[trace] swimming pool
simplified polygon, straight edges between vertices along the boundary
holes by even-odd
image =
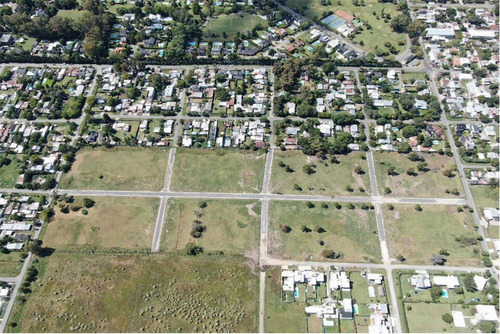
[[[297,288],[295,288],[294,291],[294,297],[297,298],[299,297],[299,292]]]
[[[443,289],[445,290],[442,290],[442,297],[444,298],[448,298],[449,297],[448,294],[447,290]]]

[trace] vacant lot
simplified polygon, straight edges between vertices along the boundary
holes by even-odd
[[[471,185],[470,188],[477,208],[480,212],[481,215],[484,208],[489,207],[498,208],[499,204],[498,200],[499,188],[492,188],[487,185]]]
[[[454,176],[450,177],[443,175],[443,171],[454,168],[454,160],[446,155],[430,154],[421,154],[427,164],[427,171],[420,172],[417,168],[418,162],[413,162],[408,159],[408,155],[391,152],[389,153],[386,152],[382,153],[374,153],[375,166],[379,189],[380,193],[384,193],[384,188],[387,187],[393,192],[388,196],[421,197],[456,197],[455,195],[447,194],[446,190],[456,189],[463,195],[463,188],[458,176],[458,172],[453,172]],[[396,175],[388,175],[389,167],[395,167]],[[408,168],[414,168],[416,174],[412,176],[407,174]]]
[[[88,214],[84,215],[81,210],[77,212],[71,211],[67,214],[62,213],[57,206],[54,221],[49,223],[44,239],[44,244],[55,249],[62,248],[71,248],[77,246],[84,246],[93,247],[139,249],[151,247],[152,238],[159,204],[159,200],[155,198],[106,197],[96,197],[92,199],[96,202],[94,207],[87,209]],[[83,198],[76,198],[75,204],[80,206]]]
[[[265,299],[265,332],[278,333],[305,333],[306,329],[305,304],[301,303],[293,303],[281,302],[281,295],[282,291],[281,282],[281,271],[279,268],[275,268],[267,271]]]
[[[359,43],[363,42],[364,45],[359,45],[364,49],[371,52],[375,51],[376,46],[381,49],[385,49],[384,44],[389,41],[400,53],[405,47],[399,45],[399,42],[405,42],[405,35],[394,32],[390,25],[390,20],[386,23],[381,16],[382,10],[386,16],[388,13],[392,18],[398,15],[396,5],[391,3],[380,3],[374,0],[369,0],[365,1],[366,5],[362,6],[354,6],[353,1],[349,0],[331,1],[331,5],[322,6],[321,0],[286,0],[286,5],[293,9],[302,13],[310,19],[321,18],[322,14],[329,11],[333,12],[340,9],[352,14],[357,18],[370,25],[374,29],[370,30],[365,27],[361,33],[356,35],[354,41]],[[375,11],[376,15],[372,15]]]
[[[170,189],[176,191],[196,191],[219,192],[259,192],[262,187],[266,155],[250,152],[245,152],[222,150],[213,151],[198,149],[178,149],[176,153],[173,176]]]
[[[267,21],[254,14],[241,13],[243,14],[240,14],[221,15],[215,18],[211,18],[203,30],[204,40],[213,41],[217,41],[232,40],[236,33],[245,33],[252,30],[255,26],[259,24],[263,27],[267,27]],[[224,33],[226,34],[224,38]]]
[[[7,158],[10,159],[10,164],[0,167],[0,187],[7,188],[12,188],[15,186],[17,178],[19,174],[19,170],[22,164],[15,155],[8,155]]]
[[[258,281],[241,258],[229,257],[194,257],[154,255],[146,256],[110,256],[102,255],[62,254],[57,252],[51,256],[42,260],[38,265],[43,268],[37,282],[32,285],[33,291],[22,309],[18,303],[14,309],[13,318],[17,323],[16,331],[27,332],[190,332],[255,332],[257,328],[257,315]]]
[[[271,180],[272,192],[276,193],[291,194],[310,194],[333,195],[347,195],[351,194],[360,195],[367,195],[371,191],[367,164],[366,160],[361,159],[366,154],[354,152],[346,156],[337,156],[338,163],[334,164],[327,160],[321,162],[315,157],[308,156],[299,151],[290,151],[286,152],[276,151],[274,157]],[[308,174],[304,171],[304,166],[313,164],[314,173]],[[361,174],[357,174],[354,170],[356,166],[360,166],[362,170]],[[290,166],[293,172],[287,172],[286,166]],[[351,187],[353,192],[346,190],[347,185]],[[301,190],[294,187],[295,184],[299,186]],[[359,187],[363,188],[365,192],[360,191]],[[286,165],[281,168],[280,163]]]
[[[61,182],[61,188],[72,189],[91,189],[114,190],[161,190],[163,186],[164,178],[168,162],[169,153],[167,149],[119,147],[121,148],[106,149],[102,148],[96,149],[85,149],[77,154],[76,159],[70,172],[63,176]]]
[[[340,211],[336,209],[331,205],[325,209],[318,202],[315,208],[307,208],[305,202],[293,202],[278,201],[270,203],[270,214],[268,248],[272,257],[302,260],[325,260],[321,253],[325,248],[344,254],[337,260],[357,262],[380,262],[380,252],[378,235],[374,233],[377,229],[374,212],[359,209],[351,210],[344,206]],[[281,230],[280,225],[287,225],[291,230],[287,233]],[[302,232],[303,225],[309,228],[309,232]],[[316,231],[318,227],[323,228],[321,232]],[[320,245],[319,241],[324,241],[324,246]]]
[[[183,249],[188,242],[193,242],[207,250],[217,250],[241,252],[247,249],[259,247],[260,217],[260,203],[253,201],[223,200],[211,200],[203,201],[192,199],[169,199],[161,247],[168,250]],[[195,219],[200,221],[205,229],[200,238],[194,238],[191,233]],[[205,208],[199,207],[202,203],[206,204]]]
[[[479,243],[475,239],[477,235],[471,215],[465,212],[457,212],[457,207],[440,205],[422,205],[422,211],[418,212],[413,205],[396,205],[394,210],[383,209],[386,230],[391,256],[395,257],[400,254],[406,258],[406,262],[417,264],[430,264],[430,257],[434,254],[438,254],[443,249],[449,253],[447,265],[455,265],[476,266],[480,264],[479,256],[473,252],[474,248],[481,249]],[[473,239],[469,242],[460,242],[455,239],[464,237]]]
[[[431,333],[454,332],[455,328],[453,324],[448,324],[442,320],[442,315],[446,313],[451,314],[451,308],[449,304],[438,304],[416,303],[404,304],[412,306],[410,311],[406,310],[406,315],[409,329],[411,333]]]
[[[23,252],[13,252],[6,254],[0,253],[0,276],[7,277],[12,277],[17,276],[20,272],[24,261],[23,256]]]

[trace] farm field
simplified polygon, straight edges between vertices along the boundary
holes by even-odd
[[[365,1],[366,6],[354,6],[351,0],[332,1],[330,5],[323,6],[320,0],[286,0],[285,2],[288,7],[300,13],[311,19],[322,17],[323,13],[330,12],[334,12],[340,9],[352,14],[357,18],[369,24],[374,29],[370,30],[365,28],[361,33],[356,35],[354,41],[359,43],[363,40],[364,45],[360,45],[364,50],[371,52],[375,51],[376,47],[382,48],[386,42],[390,42],[399,52],[405,51],[406,46],[400,46],[399,42],[406,44],[405,35],[393,31],[390,25],[390,21],[386,23],[381,16],[382,10],[387,14],[394,18],[398,14],[396,5],[391,3],[382,3],[372,0]],[[374,11],[378,15],[372,15]]]
[[[204,27],[203,32],[204,40],[211,41],[217,41],[232,40],[237,32],[244,33],[250,31],[259,24],[263,27],[267,27],[267,21],[258,16],[259,15],[244,13],[238,13],[240,14],[221,15],[215,18],[211,18],[207,25]],[[225,31],[226,37],[223,36]]]
[[[69,332],[73,331],[92,332],[217,332],[257,332],[258,294],[258,278],[250,273],[250,269],[241,257],[212,257],[208,259],[203,255],[198,257],[153,255],[114,256],[110,255],[89,255],[57,252],[49,257],[41,259],[36,265],[40,273],[36,282],[32,284],[33,291],[26,303],[15,305],[10,323],[15,322],[18,326],[6,330],[18,332]]]
[[[481,262],[479,258],[479,254],[475,254],[473,250],[481,247],[476,239],[477,235],[474,229],[474,225],[470,212],[457,212],[457,206],[431,205],[422,205],[422,211],[418,212],[413,205],[396,205],[393,211],[383,206],[383,213],[390,254],[393,258],[400,254],[406,258],[406,263],[415,264],[431,264],[430,259],[433,254],[438,255],[442,248],[448,252],[447,265],[479,266]],[[463,244],[455,239],[465,237],[471,238],[470,243]]]
[[[365,153],[353,152],[345,156],[337,156],[338,164],[331,163],[328,159],[321,163],[318,158],[308,156],[298,151],[286,151],[288,152],[275,151],[271,179],[271,187],[273,193],[291,194],[299,194],[340,195],[368,195],[371,191],[368,170],[368,166],[366,160],[361,160]],[[314,173],[308,174],[303,170],[304,166],[311,163],[315,164]],[[362,168],[363,174],[359,175],[353,170],[357,166]],[[290,173],[286,171],[286,167],[281,167],[280,162],[294,170],[294,172]],[[351,186],[353,193],[346,190],[347,186]],[[293,187],[296,183],[302,190],[298,190]],[[365,191],[361,193],[360,188],[361,186]]]
[[[281,295],[282,291],[281,282],[281,270],[278,268],[274,268],[267,271],[266,276],[265,305],[265,332],[270,333],[306,333],[306,319],[304,310],[305,306],[303,303],[293,303],[281,302]]]
[[[275,201],[270,203],[269,211],[270,215],[268,243],[268,250],[271,257],[299,260],[325,260],[321,253],[326,248],[344,254],[337,260],[347,262],[379,262],[381,257],[379,239],[376,233],[377,229],[374,212],[360,209],[350,210],[344,203],[341,210],[335,209],[331,203],[328,208],[322,208],[319,202],[311,209],[306,207],[306,202]],[[282,231],[280,225],[287,225],[291,230],[287,233]],[[304,225],[310,228],[309,232],[301,231]],[[314,230],[319,226],[325,230],[320,233]],[[321,246],[318,240],[322,240],[325,245]]]
[[[180,250],[185,248],[186,244],[191,242],[208,250],[213,251],[217,250],[239,252],[258,247],[259,243],[260,221],[260,203],[256,201],[226,200],[208,200],[204,201],[193,199],[169,199],[164,227],[162,234],[162,241],[160,246],[162,250]],[[195,238],[190,235],[195,220],[199,220],[206,229],[200,238]],[[199,203],[205,203],[207,207],[201,208]],[[197,212],[202,215],[197,217]]]
[[[387,187],[392,191],[388,196],[408,197],[458,197],[454,195],[446,193],[447,190],[457,189],[460,194],[463,195],[463,188],[457,172],[453,172],[454,176],[450,177],[443,175],[443,170],[455,168],[454,159],[445,155],[431,154],[421,154],[428,166],[428,171],[423,172],[417,171],[417,162],[410,161],[407,155],[393,152],[374,152],[374,159],[378,186],[380,194],[384,194],[384,188]],[[388,171],[390,167],[395,167],[397,175],[388,175]],[[416,175],[407,175],[408,168],[415,168]]]
[[[60,188],[65,189],[90,189],[113,190],[160,190],[162,189],[169,156],[167,149],[145,148],[131,148],[122,147],[118,148],[108,149],[103,148],[95,149],[84,149],[77,154],[71,170],[66,174],[64,174],[61,180]]]
[[[152,240],[159,203],[158,198],[110,197],[94,197],[95,205],[89,209],[84,208],[77,212],[71,211],[67,214],[62,213],[60,208],[56,207],[56,213],[54,219],[48,225],[44,238],[44,245],[56,249],[63,248],[75,248],[83,246],[94,248],[146,249],[151,247]],[[83,198],[77,197],[74,204],[82,205]],[[88,211],[87,216],[82,213],[83,209]]]
[[[230,151],[214,151],[199,149],[177,149],[174,166],[170,190],[177,191],[237,192],[254,193],[259,192],[262,187],[265,165],[266,155],[261,153]]]

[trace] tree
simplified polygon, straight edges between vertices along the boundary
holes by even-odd
[[[201,254],[204,250],[203,247],[198,246],[193,243],[189,242],[190,243],[187,243],[185,247],[186,253],[187,255],[194,256]]]
[[[302,225],[301,227],[301,231],[305,233],[307,233],[311,232],[311,229],[306,226],[307,225]]]
[[[323,257],[329,259],[337,259],[341,257],[342,255],[341,253],[337,253],[334,251],[330,249],[324,249],[321,254],[322,254]]]
[[[34,254],[39,256],[40,255],[43,253],[42,241],[38,239],[35,239],[30,242],[28,246],[28,251],[29,251]]]
[[[400,254],[399,255],[398,254],[396,258],[401,262],[404,262],[406,260],[404,256]]]
[[[284,233],[288,233],[292,230],[291,229],[288,225],[282,224],[278,225],[280,226],[280,230]]]
[[[442,315],[442,320],[447,323],[450,324],[453,322],[453,318],[451,314],[447,313],[446,313]]]
[[[497,332],[496,325],[493,321],[488,321],[482,320],[479,325],[479,328],[482,333],[495,333]]]
[[[397,175],[396,168],[394,166],[390,166],[388,169],[387,174],[390,176],[395,176]]]
[[[474,292],[477,291],[477,286],[474,279],[474,274],[470,273],[468,273],[463,276],[463,285],[466,290],[470,292]]]
[[[361,166],[356,165],[354,169],[354,172],[359,175],[364,174],[364,172]]]
[[[86,208],[90,208],[94,206],[95,205],[95,201],[89,198],[84,198],[83,201],[83,203]]]
[[[312,164],[307,164],[303,166],[303,171],[308,175],[314,174],[315,173],[314,166],[316,165]]]
[[[311,209],[315,207],[315,206],[312,202],[308,201],[307,203],[306,201],[306,206]]]
[[[399,15],[395,17],[394,17],[391,22],[391,26],[394,31],[398,33],[406,32],[408,26],[410,22],[410,19],[408,15]]]
[[[441,297],[442,295],[442,289],[437,285],[433,285],[430,290],[431,296],[432,299],[434,303],[437,303]]]
[[[444,265],[447,261],[446,257],[438,255],[433,254],[430,259],[430,260],[433,265]]]
[[[295,183],[293,186],[294,188],[294,190],[301,191],[302,191],[302,189],[299,185]]]
[[[402,130],[402,134],[405,138],[409,138],[418,135],[418,130],[415,126],[411,125],[406,125]]]
[[[385,194],[389,194],[393,191],[388,187],[384,187],[384,192]]]
[[[411,167],[410,166],[407,170],[407,175],[414,176],[416,175],[415,168]]]
[[[411,151],[411,147],[409,143],[405,142],[404,142],[399,145],[398,145],[397,149],[399,153],[409,153]]]
[[[326,231],[323,227],[319,226],[316,226],[315,229],[316,232],[321,234],[322,233],[326,232]]]
[[[98,61],[99,59],[107,57],[108,53],[108,49],[105,42],[106,38],[102,33],[100,27],[93,27],[86,36],[83,43],[83,50],[85,55],[94,61]]]
[[[423,210],[421,206],[419,205],[421,204],[417,204],[415,207],[415,210],[418,211],[422,211]]]

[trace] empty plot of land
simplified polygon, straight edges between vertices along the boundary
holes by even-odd
[[[274,157],[271,180],[272,192],[276,193],[291,194],[309,194],[332,195],[367,195],[371,191],[368,172],[368,166],[366,160],[361,159],[366,153],[353,152],[345,156],[337,156],[338,163],[331,163],[329,159],[322,161],[315,157],[308,156],[299,151],[290,151],[286,152],[276,151]],[[355,166],[359,166],[362,170],[357,173],[355,171]],[[305,166],[310,166],[309,174],[304,170]],[[347,190],[348,185],[353,191],[351,192]],[[360,186],[364,190],[360,192]],[[295,187],[296,184],[300,188]]]
[[[224,150],[219,150],[215,151],[199,149],[178,149],[176,153],[173,176],[170,189],[174,191],[196,191],[219,192],[236,192],[238,193],[259,192],[262,187],[266,155],[253,152],[244,152]]]
[[[380,261],[380,248],[374,212],[359,209],[351,210],[344,206],[341,210],[336,209],[330,204],[328,208],[322,208],[318,202],[315,208],[307,208],[305,202],[292,202],[280,201],[270,203],[270,215],[268,245],[268,250],[271,257],[301,260],[325,260],[322,254],[323,250],[327,249],[344,254],[337,260],[356,262],[375,262]],[[285,225],[289,228],[288,232],[281,230]],[[307,227],[309,231],[303,231],[303,226]],[[324,242],[322,246],[319,241]]]
[[[17,276],[20,272],[23,264],[24,258],[22,252],[11,252],[7,254],[0,254],[0,276],[7,277],[12,277]]]
[[[406,154],[401,154],[393,152],[386,152],[382,153],[374,153],[375,166],[379,189],[382,194],[387,186],[392,192],[388,196],[413,197],[457,197],[450,193],[446,193],[446,190],[451,191],[455,188],[461,194],[463,194],[463,188],[457,172],[453,171],[452,176],[448,177],[442,173],[446,170],[453,170],[455,165],[453,158],[444,155],[434,154],[421,154],[427,164],[426,171],[418,171],[418,162],[411,161]],[[413,168],[415,173],[412,176],[407,174],[409,168]],[[389,170],[393,166],[395,169],[393,175],[389,175]]]
[[[232,40],[232,39],[238,32],[243,33],[250,31],[257,25],[259,24],[263,27],[267,26],[267,21],[254,14],[241,13],[241,14],[220,15],[219,17],[211,18],[204,29],[203,32],[207,40],[212,41]]]
[[[169,157],[168,150],[156,148],[142,148],[120,147],[121,148],[106,149],[102,148],[96,149],[86,149],[78,153],[72,167],[71,171],[62,177],[60,188],[71,189],[91,189],[114,190],[162,190],[164,179]]]
[[[212,200],[202,201],[191,199],[169,199],[161,246],[162,249],[170,250],[183,249],[187,243],[192,242],[206,250],[217,250],[241,252],[247,249],[259,247],[260,215],[260,203],[253,201],[225,200]],[[195,238],[191,235],[196,220],[201,224],[200,232],[202,237]]]
[[[406,316],[408,324],[409,330],[412,333],[431,333],[454,332],[455,328],[453,324],[448,324],[442,320],[442,315],[446,313],[451,314],[451,308],[449,304],[439,304],[417,303],[410,303],[411,309],[406,311]]]
[[[152,238],[159,202],[157,198],[104,197],[95,197],[95,206],[88,209],[82,209],[76,212],[71,211],[66,214],[62,213],[60,208],[56,207],[56,214],[53,221],[49,223],[44,238],[44,244],[55,249],[62,248],[72,248],[76,246],[84,246],[102,248],[116,248],[139,249],[151,247]],[[81,205],[82,198],[75,198],[75,205]],[[82,210],[87,210],[88,214],[84,215]]]
[[[499,203],[498,199],[499,195],[499,187],[492,188],[487,185],[471,185],[470,187],[477,209],[482,213],[483,209],[488,207],[499,208]]]
[[[252,275],[244,259],[233,257],[195,257],[152,255],[130,255],[126,256],[90,255],[57,252],[49,257],[40,259],[39,267],[40,275],[26,303],[16,305],[11,319],[17,323],[16,331],[25,332],[185,332],[253,332],[257,330],[257,310],[258,282],[257,277]]]
[[[481,247],[476,239],[477,235],[474,228],[474,224],[470,212],[457,212],[457,207],[453,206],[433,205],[422,205],[422,211],[416,211],[413,205],[396,205],[392,211],[385,207],[383,211],[386,232],[389,244],[390,256],[395,257],[400,254],[406,258],[406,262],[414,264],[431,264],[430,259],[433,254],[438,255],[442,249],[449,253],[447,260],[447,265],[455,265],[476,266],[480,264],[479,256],[474,251],[475,247],[479,251]]]

